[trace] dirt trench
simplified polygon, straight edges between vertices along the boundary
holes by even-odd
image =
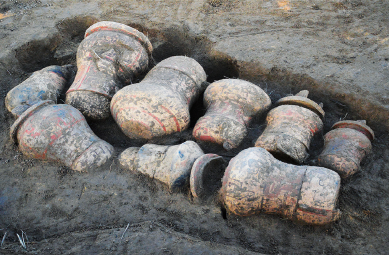
[[[9,129],[14,120],[4,107],[4,99],[7,92],[26,78],[34,71],[53,64],[75,64],[75,53],[86,28],[102,18],[94,15],[82,15],[59,20],[53,28],[44,31],[34,38],[1,55],[0,125],[1,129],[0,142],[0,238],[5,237],[0,252],[6,254],[46,254],[50,253],[77,254],[190,254],[198,253],[213,254],[245,254],[250,253],[283,254],[384,254],[388,249],[389,190],[387,166],[389,162],[388,133],[377,121],[372,126],[376,133],[372,154],[364,160],[361,172],[342,182],[339,204],[342,215],[339,221],[326,226],[309,226],[289,221],[273,215],[259,215],[245,218],[224,214],[213,200],[200,204],[194,200],[188,191],[177,194],[170,194],[164,185],[154,180],[120,169],[117,159],[118,154],[129,146],[140,146],[142,142],[129,139],[123,134],[112,119],[101,122],[88,122],[94,132],[115,147],[115,157],[104,165],[87,173],[78,173],[52,162],[44,162],[24,157],[9,138]],[[204,68],[210,82],[227,77],[245,79],[255,83],[269,94],[273,102],[286,95],[297,92],[301,88],[312,89],[311,98],[319,102],[324,101],[326,114],[323,134],[318,135],[312,143],[308,164],[313,164],[323,145],[322,135],[328,131],[333,123],[341,119],[357,119],[361,117],[351,104],[345,104],[319,81],[284,68],[273,68],[263,75],[264,68],[254,63],[238,59],[234,53],[229,54],[216,48],[212,37],[195,34],[189,26],[174,25],[159,29],[140,23],[124,22],[148,35],[154,47],[153,57],[156,63],[170,56],[183,55],[195,58]],[[229,152],[201,143],[204,152],[218,153],[228,161],[241,150],[250,147],[264,128],[264,118],[257,118],[250,127],[249,134],[239,148]],[[194,123],[206,111],[199,99],[191,109],[191,128],[179,134],[152,141],[161,144],[176,144],[193,139],[191,133]],[[228,10],[238,3],[232,1],[208,1],[206,12]],[[22,235],[22,231],[28,236],[27,249],[22,247],[16,234]],[[14,6],[8,6],[3,12],[13,10]],[[373,105],[369,110],[379,111]],[[27,1],[23,8],[31,7]],[[39,0],[36,5],[44,5]]]

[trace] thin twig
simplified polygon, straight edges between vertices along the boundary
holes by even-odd
[[[85,182],[84,184],[83,182],[82,187],[78,200],[80,200],[82,195],[83,195],[85,188]]]
[[[129,222],[121,237],[122,240],[126,232],[129,227],[130,223]]]
[[[93,49],[92,51],[101,61],[102,59]]]
[[[16,234],[18,238],[20,243],[25,250],[26,248],[26,246],[23,238],[23,241],[22,238],[17,234]]]
[[[22,229],[22,238],[23,238],[23,234],[26,238],[28,244],[29,242],[28,238],[26,234]],[[23,239],[23,240],[24,240],[25,239]]]
[[[340,116],[340,121],[344,120],[347,116],[348,114],[347,112],[343,118],[341,117]]]
[[[2,239],[2,241],[0,247],[2,247],[7,234],[7,233],[6,231]]]
[[[225,36],[221,36],[220,38],[222,39],[232,37],[238,37],[242,36],[255,35],[270,32],[282,31],[284,29],[271,29],[269,30],[265,30],[249,32],[245,33],[240,31],[239,32],[235,32],[228,34]]]

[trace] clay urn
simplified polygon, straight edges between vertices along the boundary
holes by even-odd
[[[313,101],[307,98],[309,91],[303,90],[296,95],[283,98],[276,102],[276,107],[269,112],[266,119],[267,126],[263,132],[256,141],[255,146],[264,148],[277,157],[289,159],[300,164],[308,157],[308,150],[309,150],[312,137],[317,133],[322,130],[324,114],[322,107]]]
[[[191,58],[183,56],[175,56],[166,59],[157,64],[140,83],[135,84],[123,88],[112,98],[111,105],[111,113],[114,119],[121,129],[128,137],[138,139],[149,139],[166,135],[182,131],[188,128],[190,120],[189,110],[194,101],[202,90],[202,84],[206,79],[206,75],[200,64]]]
[[[360,170],[360,163],[372,150],[372,145],[371,143],[374,139],[374,133],[372,129],[366,125],[366,121],[354,121],[349,120],[345,121],[339,121],[332,126],[332,130],[327,133],[324,137],[324,148],[318,158],[318,165],[334,170],[343,178],[347,178]]]
[[[267,150],[257,147],[252,147],[242,151],[230,161],[228,166],[224,174],[222,186],[220,193],[220,198],[228,213],[243,216],[254,215],[260,213],[277,214],[289,219],[302,222],[308,224],[320,225],[329,223],[339,218],[340,212],[336,207],[341,181],[339,175],[335,172],[326,168],[313,166],[298,166],[282,162],[274,158]]]
[[[5,104],[9,112],[11,112],[15,117],[19,117],[24,111],[37,102],[45,100],[50,100],[57,102],[58,97],[65,88],[65,86],[74,67],[71,65],[60,66],[52,65],[54,66],[49,66],[33,73],[30,77],[9,91],[5,99]]]
[[[196,159],[204,154],[200,147],[194,141],[187,141],[182,144],[170,146],[150,144],[146,144],[141,147],[131,147],[122,152],[119,157],[119,161],[122,167],[122,168],[140,173],[148,176],[153,179],[156,179],[168,185],[169,190],[173,192],[181,191],[189,186],[189,179],[192,166]]]
[[[83,171],[97,167],[103,164],[112,156],[113,148],[111,145],[97,137],[91,130],[82,114],[72,106],[64,104],[54,104],[54,101],[46,100],[37,103],[26,110],[15,122],[11,127],[10,134],[12,140],[17,143],[21,152],[26,156],[31,158],[54,161],[69,167],[74,170]]]
[[[262,114],[270,108],[271,101],[268,95],[259,87],[247,81],[236,79],[223,79],[210,84],[204,92],[204,105],[207,110],[206,114],[197,121],[193,131],[193,135],[197,141],[207,141],[222,145],[227,150],[238,147],[247,134],[247,129],[253,116]]]
[[[71,105],[79,110],[89,119],[98,120],[107,118],[110,114],[109,105],[112,97],[122,86],[122,84],[129,84],[134,76],[146,71],[148,68],[153,46],[144,34],[133,28],[119,23],[108,21],[102,21],[93,25],[86,30],[84,39],[80,44],[77,51],[77,64],[78,70],[74,81],[66,94],[66,103]]]
[[[226,166],[226,162],[223,157],[216,154],[208,153],[210,154],[205,154],[196,159],[192,167],[190,178],[190,186],[191,192],[194,198],[200,200],[206,200],[213,197],[220,190],[222,183],[222,179]]]

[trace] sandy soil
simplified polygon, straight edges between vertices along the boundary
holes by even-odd
[[[389,77],[389,2],[348,0],[324,1],[193,0],[189,1],[160,0],[140,1],[6,0],[0,2],[0,141],[0,241],[5,236],[0,253],[13,254],[240,254],[254,253],[275,254],[386,254],[388,249],[389,223],[388,147]],[[245,218],[228,215],[226,219],[213,201],[201,204],[192,199],[189,192],[170,194],[162,183],[120,169],[116,156],[127,147],[141,144],[126,138],[111,119],[103,122],[89,122],[90,126],[98,136],[115,146],[115,157],[104,165],[87,173],[79,173],[54,163],[30,159],[23,156],[9,138],[9,128],[15,119],[4,107],[4,99],[7,92],[25,79],[34,71],[53,64],[75,64],[75,52],[87,27],[100,20],[111,20],[131,25],[148,35],[155,49],[153,55],[156,62],[173,55],[188,55],[199,61],[207,72],[209,82],[226,77],[237,77],[251,81],[267,91],[273,101],[306,88],[311,91],[310,97],[318,102],[323,102],[326,113],[324,134],[338,119],[365,119],[376,133],[372,154],[363,162],[361,172],[342,182],[339,204],[342,214],[339,221],[324,227],[305,226],[271,215],[261,215]],[[250,133],[240,148],[230,152],[201,145],[205,152],[219,153],[228,160],[243,149],[251,146],[263,129],[263,119],[258,119],[250,128]],[[177,144],[192,138],[190,130],[155,142],[163,144]],[[324,143],[321,134],[313,141],[308,164],[313,163]],[[191,112],[192,124],[205,112],[201,102],[196,102]],[[28,235],[27,250],[21,246],[16,235],[23,231]]]

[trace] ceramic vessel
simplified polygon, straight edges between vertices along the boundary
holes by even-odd
[[[95,24],[88,28],[85,34],[85,38],[80,44],[77,51],[77,64],[78,70],[74,81],[66,95],[66,103],[71,105],[79,110],[89,119],[99,120],[109,117],[110,113],[109,106],[112,96],[121,88],[123,84],[129,84],[134,76],[146,71],[148,68],[153,46],[144,34],[133,28],[119,23],[108,21],[103,21]]]
[[[21,152],[26,156],[31,158],[54,161],[67,166],[74,170],[81,171],[87,170],[102,165],[112,156],[113,148],[111,145],[97,137],[89,127],[83,115],[76,109],[70,105],[62,104],[57,105],[52,101],[47,100],[37,103],[24,112],[15,122],[11,128],[10,135],[14,142],[18,144]]]
[[[202,84],[206,79],[206,75],[201,65],[192,58],[181,56],[175,56],[164,60],[155,66],[140,83],[125,87],[118,92],[112,99],[111,104],[111,112],[113,117],[124,133],[131,138],[138,138],[149,139],[166,135],[182,131],[188,128],[190,120],[189,109],[198,96],[202,89]]]
[[[174,192],[188,188],[189,184],[189,179],[192,166],[196,159],[204,154],[200,147],[194,141],[188,141],[178,145],[169,146],[150,144],[146,144],[139,148],[135,147],[131,147],[127,149],[120,154],[119,161],[122,167],[126,169],[144,174],[151,178],[156,179],[168,185],[169,189]]]
[[[221,180],[223,176],[226,165],[225,160],[220,156],[216,154],[205,154],[196,159],[193,165],[190,176],[190,187],[193,197],[201,200],[205,200],[215,195],[220,188],[222,183]]]
[[[350,120],[346,121],[341,121],[334,124],[331,131],[326,134],[324,138],[325,143],[324,148],[318,158],[318,165],[334,170],[343,178],[347,178],[360,170],[360,163],[372,150],[372,145],[371,143],[374,139],[374,132],[365,123],[365,121],[353,121]]]
[[[308,150],[309,150],[312,137],[317,133],[322,130],[323,126],[324,111],[321,106],[317,104],[313,101],[307,98],[309,92],[305,90],[300,92],[295,96],[290,96],[280,99],[276,104],[277,107],[271,110],[268,114],[266,120],[267,125],[265,130],[257,140],[254,146],[264,148],[277,157],[290,159],[300,164],[308,157]]]
[[[37,102],[45,100],[51,100],[56,102],[60,94],[65,88],[65,86],[74,67],[72,65],[58,66],[52,65],[54,66],[49,66],[33,73],[30,77],[9,91],[5,99],[5,104],[7,108],[15,117],[19,117],[24,111]]]
[[[319,225],[326,224],[338,219],[340,212],[336,208],[340,185],[340,177],[336,172],[322,167],[306,166],[298,166],[281,162],[273,157],[269,152],[262,148],[254,147],[242,151],[235,157],[230,162],[224,174],[222,187],[220,191],[221,199],[227,211],[234,214],[242,216],[247,216],[262,213],[277,214],[292,220],[300,221],[309,224],[315,224]]]
[[[197,121],[193,131],[193,135],[196,140],[207,141],[222,145],[227,150],[238,147],[247,134],[247,129],[253,116],[259,115],[270,109],[271,101],[268,95],[259,87],[247,81],[236,79],[225,79],[215,82],[209,85],[204,94],[204,105],[207,110],[206,114]]]

